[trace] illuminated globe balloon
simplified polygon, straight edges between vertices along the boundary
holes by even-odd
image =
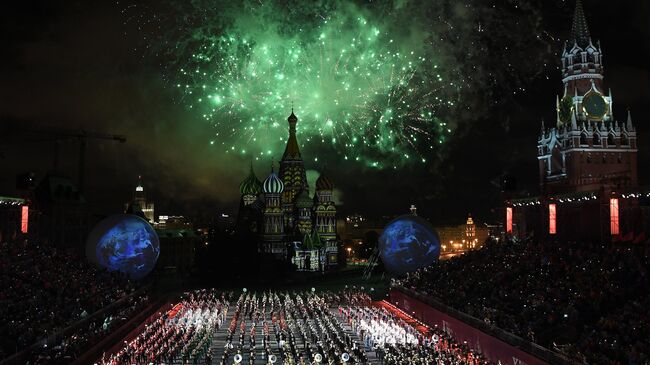
[[[126,214],[116,214],[108,217],[97,224],[90,233],[86,246],[86,253],[88,260],[111,271],[118,271],[127,274],[133,279],[143,278],[153,270],[160,253],[160,246],[157,234],[148,222],[138,216]]]
[[[414,271],[420,268],[431,265],[438,260],[440,252],[440,244],[438,236],[436,232],[426,220],[413,215],[403,215],[393,220],[385,227],[383,232],[379,239],[379,251],[385,267],[387,271],[399,275]]]

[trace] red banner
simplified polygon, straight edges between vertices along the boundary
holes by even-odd
[[[29,212],[29,207],[25,205],[26,206],[22,206],[21,213],[21,231],[22,233],[26,233],[28,232]]]

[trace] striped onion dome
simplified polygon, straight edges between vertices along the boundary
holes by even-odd
[[[317,191],[326,190],[332,190],[333,188],[333,184],[331,180],[323,173],[322,172],[316,182],[316,189]]]
[[[279,194],[283,192],[284,188],[284,184],[274,171],[272,170],[271,174],[269,175],[263,183],[263,189],[264,193],[272,193]]]
[[[240,185],[240,189],[241,195],[253,195],[255,196],[260,194],[262,190],[262,184],[257,178],[254,173],[253,169],[251,164],[250,172],[248,176]]]

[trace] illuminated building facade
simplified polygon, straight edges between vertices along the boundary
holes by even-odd
[[[291,260],[299,270],[326,270],[337,265],[338,259],[338,248],[336,208],[332,195],[334,186],[331,180],[322,172],[316,182],[314,195],[311,195],[306,176],[306,172],[296,135],[296,127],[298,120],[293,111],[288,118],[289,130],[289,138],[277,172],[272,165],[271,172],[262,183],[258,180],[251,166],[250,174],[240,185],[241,196],[239,213],[237,219],[237,229],[240,234],[257,235],[259,241],[258,250],[263,253],[270,254],[281,260]]]
[[[436,231],[439,235],[441,247],[441,254],[446,254],[450,253],[461,252],[477,249],[481,247],[489,236],[489,228],[480,226],[477,227],[472,217],[468,216],[465,224],[454,226],[435,227]]]
[[[153,226],[157,229],[165,230],[192,230],[193,226],[191,222],[187,220],[184,216],[180,215],[176,216],[164,215],[160,215],[158,218],[158,222]]]
[[[562,70],[563,94],[556,98],[557,119],[553,127],[547,129],[543,122],[537,145],[537,154],[541,195],[537,197],[507,200],[505,215],[506,232],[522,237],[534,235],[541,238],[550,239],[556,238],[582,240],[617,240],[635,236],[647,229],[647,210],[640,206],[638,198],[643,194],[638,187],[637,174],[637,133],[628,109],[624,121],[616,120],[614,114],[614,100],[611,92],[604,87],[603,52],[599,42],[594,42],[591,38],[581,2],[577,0],[570,37],[564,46],[561,58]]]
[[[337,225],[339,234],[341,238],[343,246],[343,250],[349,260],[368,260],[377,249],[379,242],[379,238],[383,232],[385,226],[395,217],[391,216],[377,217],[367,217],[356,213],[347,216],[338,220]]]
[[[134,192],[132,205],[131,209],[137,210],[141,211],[145,218],[149,223],[153,224],[155,221],[154,203],[147,200],[143,185],[142,186],[141,175],[138,178],[138,184],[136,187]],[[127,204],[127,210],[129,210],[129,204]]]

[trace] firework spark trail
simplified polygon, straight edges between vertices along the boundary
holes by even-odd
[[[504,62],[509,56],[487,58],[479,55],[489,52],[483,41],[488,33],[490,43],[498,36],[521,43],[521,36],[509,31],[507,12],[517,13],[513,24],[522,27],[522,16],[535,17],[535,12],[522,15],[519,7],[506,2],[500,7],[477,4],[463,5],[453,0],[439,0],[435,2],[381,1],[370,4],[328,0],[306,6],[301,1],[252,1],[236,2],[208,0],[181,1],[165,0],[166,11],[143,17],[143,7],[129,5],[122,11],[127,22],[137,21],[137,29],[150,27],[159,32],[159,46],[149,52],[158,56],[165,72],[163,78],[176,87],[180,101],[215,129],[211,142],[224,153],[239,153],[260,158],[282,151],[287,134],[286,117],[293,104],[299,118],[298,131],[304,148],[317,159],[319,151],[333,152],[346,160],[351,159],[372,167],[396,167],[416,161],[427,161],[439,154],[459,120],[457,113],[469,110],[480,113],[484,105],[493,103],[495,91],[486,88],[496,85],[506,87],[529,75],[507,74],[513,69],[502,70]],[[482,91],[485,96],[476,97],[477,91]]]

